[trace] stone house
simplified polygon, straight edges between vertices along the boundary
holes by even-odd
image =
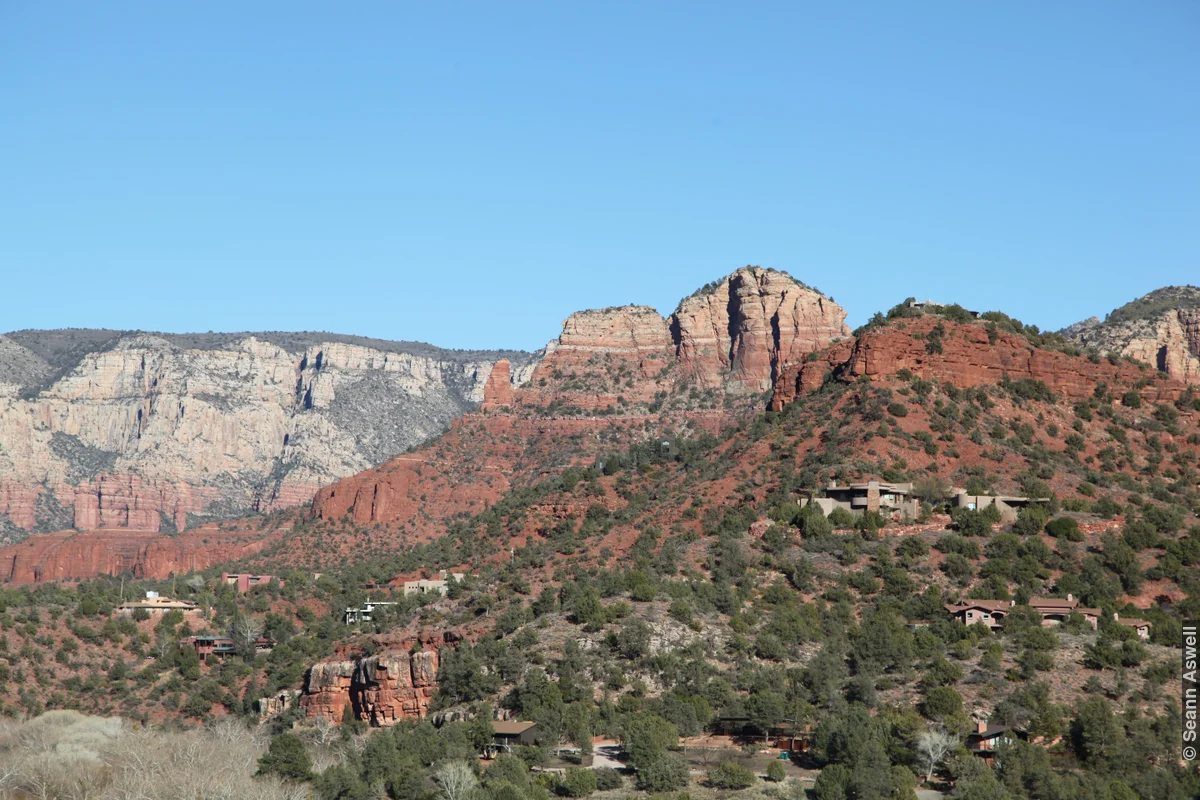
[[[1029,606],[1042,615],[1042,627],[1055,627],[1064,623],[1071,613],[1077,613],[1083,616],[1093,630],[1097,628],[1099,618],[1102,613],[1100,609],[1081,607],[1078,600],[1069,593],[1066,598],[1030,598]]]
[[[825,488],[825,497],[811,500],[827,515],[835,508],[841,508],[853,512],[871,511],[885,515],[899,513],[908,518],[916,518],[919,508],[919,502],[913,495],[913,483],[890,483],[871,479],[863,483],[840,484],[836,481],[831,481]]]

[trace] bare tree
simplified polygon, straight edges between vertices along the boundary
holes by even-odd
[[[233,618],[230,624],[229,635],[234,642],[234,646],[243,657],[253,657],[256,651],[255,644],[263,632],[264,626],[260,620],[248,614],[242,613]]]
[[[439,792],[443,800],[468,800],[478,787],[478,780],[474,772],[466,762],[460,760],[448,762],[439,767],[434,776],[438,784]]]
[[[956,736],[942,729],[938,728],[923,731],[916,736],[916,747],[918,762],[926,771],[925,783],[930,781],[935,770],[945,759],[950,752],[957,748],[959,742]]]

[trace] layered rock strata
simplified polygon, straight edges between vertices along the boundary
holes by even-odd
[[[764,391],[772,387],[784,365],[800,360],[851,332],[845,323],[846,312],[829,298],[799,283],[785,273],[748,266],[682,301],[670,320],[670,327],[682,371],[698,384],[713,387],[729,384],[751,391]]]
[[[1064,332],[1085,347],[1094,348],[1105,353],[1111,352],[1149,364],[1173,378],[1191,384],[1200,384],[1200,308],[1178,308],[1168,310],[1149,319],[1106,323],[1094,318],[1070,327]],[[1197,302],[1200,302],[1200,290],[1196,290]]]
[[[267,334],[220,337],[80,332],[24,332],[0,338],[0,515],[7,518],[0,531],[11,539],[23,530],[115,528],[183,530],[209,517],[226,517],[253,511],[264,512],[306,501],[319,487],[372,466],[445,429],[449,422],[481,400],[498,353],[462,353],[383,342],[320,341],[319,335]],[[507,372],[509,382],[528,378],[530,356],[513,353],[518,368]],[[75,350],[58,341],[69,334]]]

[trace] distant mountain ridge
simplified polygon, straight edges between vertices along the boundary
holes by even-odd
[[[522,351],[453,351],[418,342],[392,342],[348,335],[305,332],[170,334],[88,329],[22,330],[0,336],[0,532],[12,541],[33,530],[116,528],[182,530],[208,518],[265,511],[306,501],[319,486],[370,467],[444,430],[450,421],[479,402],[492,365],[502,357],[512,364],[512,382],[523,382],[537,356]]]
[[[1093,317],[1065,328],[1062,333],[1082,346],[1148,363],[1173,378],[1190,383],[1200,383],[1200,288],[1188,285],[1163,287],[1111,311],[1103,321]]]

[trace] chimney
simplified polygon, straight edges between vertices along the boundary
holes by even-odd
[[[1119,613],[1114,611],[1113,616],[1114,621],[1120,620],[1119,619]]]
[[[1072,602],[1074,600],[1073,595],[1072,593],[1068,593],[1067,597],[1066,598],[1068,602]]]
[[[988,725],[987,721],[977,721],[977,733],[981,734],[986,732]]]

